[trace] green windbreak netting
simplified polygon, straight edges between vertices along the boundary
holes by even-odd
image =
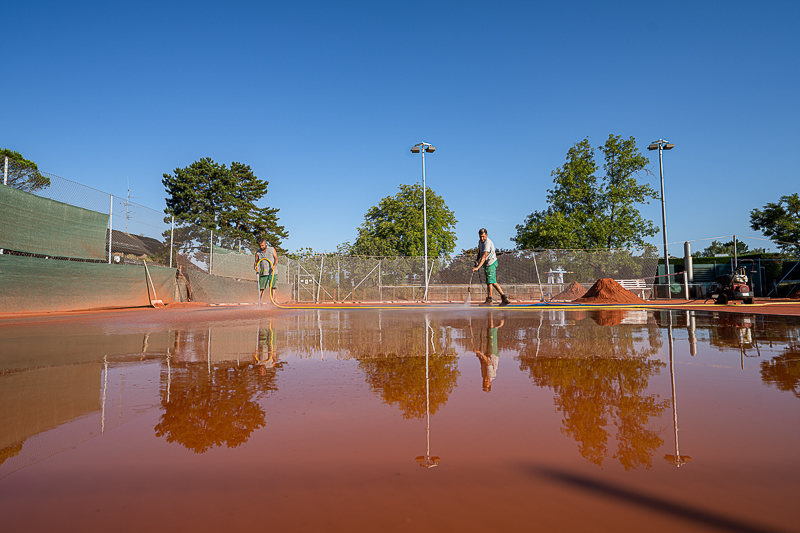
[[[195,271],[186,271],[186,275],[189,281],[193,301],[211,303],[257,303],[259,291],[255,276],[248,280],[237,281],[237,280]]]
[[[108,215],[44,198],[7,186],[0,186],[0,248],[49,256],[92,259],[101,259],[105,258]]]
[[[242,279],[254,280],[256,276],[254,268],[255,256],[252,254],[236,252],[213,244],[212,250],[213,254],[213,260],[211,268],[211,273],[218,276]]]
[[[146,306],[150,304],[144,266],[134,265],[114,265],[46,259],[0,254],[0,313],[60,311],[118,307]],[[149,266],[156,296],[166,304],[174,301],[176,269],[163,267]]]

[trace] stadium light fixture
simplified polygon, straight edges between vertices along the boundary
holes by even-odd
[[[432,153],[436,150],[430,143],[421,142],[415,145],[411,148],[411,153],[422,153],[422,174],[423,196],[423,212],[424,234],[424,269],[425,291],[423,301],[427,302],[428,298],[429,275],[428,274],[428,258],[427,235],[427,213],[426,192],[425,169],[425,152]]]
[[[662,139],[653,142],[648,146],[648,150],[659,150],[660,179],[661,191],[662,217],[665,274],[667,277],[667,298],[671,298],[671,282],[669,276],[669,258],[668,249],[665,202],[664,190],[663,167],[663,160],[662,156],[663,150],[670,150],[674,148],[674,144]]]

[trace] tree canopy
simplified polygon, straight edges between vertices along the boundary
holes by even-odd
[[[394,196],[383,198],[378,205],[370,208],[365,216],[365,221],[358,229],[358,235],[351,249],[353,255],[388,256],[423,256],[424,251],[423,196],[421,184],[399,186],[400,191]],[[456,241],[455,232],[456,219],[453,212],[448,208],[443,199],[429,187],[426,189],[428,244],[428,255],[433,256],[448,255],[454,250]]]
[[[567,151],[566,163],[552,172],[554,188],[548,190],[547,201],[549,205],[546,210],[532,212],[522,224],[516,226],[517,234],[513,239],[518,249],[542,249],[569,248],[580,249],[645,247],[645,237],[652,237],[659,231],[651,221],[643,219],[636,206],[660,197],[649,184],[637,182],[637,177],[642,172],[648,173],[649,160],[639,152],[634,138],[624,139],[620,136],[610,135],[603,146],[597,148],[604,156],[603,177],[596,176],[599,166],[595,159],[595,151],[587,138],[577,143]]]
[[[778,247],[785,253],[800,254],[800,197],[797,193],[780,197],[779,203],[767,203],[763,210],[757,209],[752,210],[750,214],[751,228],[761,232],[767,237],[775,241]]]
[[[31,192],[48,187],[51,182],[49,178],[40,173],[35,162],[25,159],[19,152],[4,148],[0,148],[0,170],[5,164],[5,157],[8,157],[8,185],[29,192]]]
[[[256,177],[249,166],[238,162],[232,162],[230,167],[215,162],[209,158],[204,158],[184,168],[176,168],[172,174],[163,174],[162,182],[168,194],[166,213],[174,216],[181,221],[215,231],[222,245],[231,248],[238,238],[253,245],[261,236],[283,253],[280,242],[289,235],[284,227],[278,224],[277,208],[259,207],[255,204],[267,194],[268,182]]]

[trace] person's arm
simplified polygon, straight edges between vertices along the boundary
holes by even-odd
[[[488,255],[488,251],[485,251],[481,257],[478,263],[472,270],[473,272],[478,270],[484,263],[485,262]]]
[[[276,268],[278,257],[277,252],[275,248],[273,247],[273,273],[274,271],[275,266]]]
[[[254,270],[258,271],[258,256],[257,254],[255,255]]]

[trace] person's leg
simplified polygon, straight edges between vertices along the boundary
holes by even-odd
[[[258,279],[260,292],[259,293],[259,305],[261,305],[263,300],[263,293],[267,286],[267,278],[264,276],[259,276],[259,281]]]
[[[504,297],[505,295],[500,286],[499,283],[494,283],[493,285],[496,289],[498,293],[499,293],[501,297]]]
[[[501,297],[501,301],[500,306],[504,306],[509,305],[510,301],[503,291],[498,283],[493,284],[496,288]]]
[[[496,284],[496,262],[491,265],[487,265],[484,267],[485,271],[487,288],[487,295],[486,303],[490,304],[492,300],[493,286],[497,285]]]

